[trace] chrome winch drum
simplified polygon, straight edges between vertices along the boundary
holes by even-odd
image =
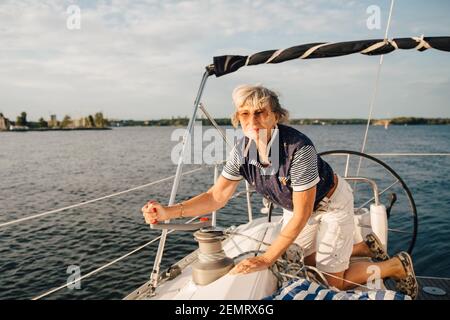
[[[193,281],[199,285],[206,285],[216,280],[226,274],[234,267],[234,263],[231,258],[227,257],[222,247],[222,241],[225,237],[223,232],[218,230],[211,230],[203,229],[194,233],[195,238],[199,244],[199,248],[198,261],[192,265],[193,275]]]

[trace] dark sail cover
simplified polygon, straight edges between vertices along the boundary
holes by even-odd
[[[421,37],[386,39],[363,40],[334,43],[314,43],[299,45],[285,49],[275,50],[270,50],[256,53],[249,56],[233,55],[218,56],[214,58],[214,64],[207,67],[210,74],[214,74],[218,77],[235,71],[244,66],[272,63],[279,63],[290,60],[297,59],[308,59],[334,57],[358,53],[369,55],[377,55],[386,54],[398,49],[416,49],[421,52],[431,48],[443,51],[450,51],[450,37]]]

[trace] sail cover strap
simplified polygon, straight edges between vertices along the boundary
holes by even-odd
[[[450,37],[422,37],[401,38],[391,39],[379,39],[352,41],[335,43],[312,43],[295,46],[285,49],[271,50],[259,52],[248,56],[234,55],[214,56],[214,64],[207,67],[210,74],[214,74],[218,77],[237,71],[240,67],[262,64],[266,64],[279,63],[295,59],[308,59],[334,57],[358,53],[369,55],[377,55],[386,54],[398,49],[415,49],[419,51],[424,51],[431,48],[443,51],[450,52]]]

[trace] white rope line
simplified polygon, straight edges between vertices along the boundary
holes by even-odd
[[[285,49],[280,49],[278,50],[273,54],[272,55],[265,63],[267,63],[265,64],[269,63],[281,54],[284,50]]]
[[[248,64],[250,60],[251,56],[247,56],[246,63],[245,61],[245,66],[248,66]]]
[[[399,229],[393,228],[388,228],[388,231],[391,231],[397,233],[411,234],[412,232]]]
[[[364,135],[363,144],[361,149],[361,153],[364,153],[365,148],[367,140],[369,127],[370,127],[370,122],[372,117],[375,100],[377,95],[382,64],[383,64],[383,59],[384,55],[381,55],[377,71],[375,85],[369,108],[369,114],[366,126],[365,134]],[[386,28],[384,40],[388,39],[388,33],[392,16],[393,9],[394,3],[395,0],[391,0],[391,4],[389,14],[389,16]],[[356,174],[356,176],[358,176],[360,171],[362,160],[362,158],[360,158]]]
[[[245,234],[240,233],[232,231],[225,231],[225,234],[230,235],[241,236],[249,239],[256,242],[260,245],[262,244],[269,247],[271,246],[271,243],[268,243],[253,237],[249,236]]]
[[[329,276],[335,278],[339,280],[343,280],[343,281],[354,285],[359,286],[366,288],[370,290],[374,290],[374,288],[372,288],[366,285],[361,284],[354,282],[351,281],[334,275],[323,271],[320,271],[320,272]],[[340,291],[342,290],[337,289]],[[382,280],[381,278],[380,280]]]
[[[325,274],[337,279],[342,280],[348,283],[355,284],[353,285],[364,287],[370,290],[374,290],[371,288],[362,284],[357,283],[334,275],[323,271],[320,271],[313,267],[309,266],[307,267],[323,274]],[[247,235],[231,231],[227,232],[226,233],[226,234],[233,235],[242,236],[259,243],[268,246],[272,245],[269,243],[267,243],[255,238],[248,236]],[[302,278],[279,272],[279,274],[293,278],[302,279]]]
[[[246,194],[250,193],[251,194],[255,192],[256,192],[256,190],[250,189],[249,191],[245,190],[240,191],[234,194],[230,199],[231,200],[232,200],[242,195],[242,194]]]
[[[384,39],[387,39],[388,37],[388,32],[390,28],[390,25],[393,11],[394,1],[396,0],[391,0],[391,4],[389,12],[389,18],[388,16],[387,26],[385,32]]]
[[[395,156],[393,157],[398,156],[450,156],[450,153],[373,153],[369,155],[376,156],[388,156],[386,157]]]
[[[129,189],[95,199],[90,200],[86,201],[73,205],[68,206],[63,208],[53,210],[37,214],[22,218],[3,223],[0,224],[0,228],[26,221],[42,217],[51,214],[56,213],[70,209],[75,208],[89,204],[98,201],[113,197],[137,190],[159,183],[172,179],[176,176],[173,175],[172,176],[159,180],[143,185]],[[203,168],[198,168],[184,173],[181,175],[185,175],[193,173],[202,170],[206,167],[201,167]]]
[[[418,42],[418,44],[415,48],[416,50],[420,50],[424,48],[426,49],[430,49],[431,47],[428,42],[424,40],[424,35],[421,35],[421,37],[413,37],[411,38]]]
[[[277,272],[281,275],[289,278],[300,280],[304,279],[298,276],[293,275],[281,272]]]
[[[161,238],[161,235],[157,237],[126,254],[100,267],[79,278],[73,280],[59,287],[53,289],[31,299],[32,300],[38,300],[51,294],[67,287],[75,283],[91,276],[116,263],[137,252],[141,250]],[[186,224],[188,224],[198,218],[198,216],[187,221]],[[169,230],[168,233],[169,234],[171,233],[176,230]]]
[[[364,153],[367,140],[368,136],[368,133],[373,112],[375,101],[378,91],[381,68],[383,61],[383,55],[380,56],[380,61],[378,67],[376,77],[374,90],[372,94],[372,96],[369,108],[369,114],[367,122],[364,136],[363,140],[363,144],[361,149],[361,153]],[[360,159],[357,172],[356,175],[358,176],[360,169],[361,163],[361,159]]]
[[[358,287],[363,287],[369,290],[373,290],[375,289],[368,286],[354,282],[351,281],[334,275],[323,271],[320,271],[315,268],[313,269],[321,273],[337,279],[339,280],[343,280],[343,281],[354,285]],[[279,273],[280,275],[301,280],[305,279],[304,278],[297,276],[292,275],[280,272]],[[329,289],[334,288],[339,291],[343,291],[332,286],[328,286],[331,288]],[[309,265],[308,268],[311,268]]]
[[[370,46],[362,51],[361,52],[362,54],[366,54],[372,51],[374,51],[386,45],[389,41],[385,39],[385,40],[378,42]]]
[[[442,277],[426,276],[416,276],[416,278],[424,279],[428,279],[443,280],[450,281],[450,278],[446,277]]]
[[[303,55],[298,58],[302,59],[306,59],[309,56],[315,51],[324,46],[328,45],[330,43],[324,43],[322,44],[317,45],[313,47],[312,47],[306,51]]]
[[[389,40],[389,42],[397,51],[399,49],[397,43],[396,44],[395,40],[391,39],[393,40]]]
[[[362,54],[367,54],[380,48],[383,47],[388,44],[392,45],[396,50],[399,49],[397,44],[394,40],[384,39],[385,40],[376,43],[361,51]],[[427,44],[428,47],[426,48],[428,49],[432,47],[425,41],[422,42],[425,43],[424,48]],[[420,38],[414,37],[412,39],[416,40],[416,41],[420,42]],[[416,48],[420,46],[423,43],[420,43]]]
[[[376,156],[422,156],[450,156],[450,153],[370,153],[367,155]],[[346,156],[350,155],[347,153],[334,153],[329,155],[335,155]]]

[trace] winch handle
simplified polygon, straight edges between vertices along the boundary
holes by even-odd
[[[158,223],[158,222],[150,224],[150,228],[156,230],[170,229],[174,230],[185,231],[191,231],[198,230],[202,228],[210,227],[212,226],[212,222],[210,219],[206,218],[200,218],[200,222],[192,223],[180,224],[182,223]]]

